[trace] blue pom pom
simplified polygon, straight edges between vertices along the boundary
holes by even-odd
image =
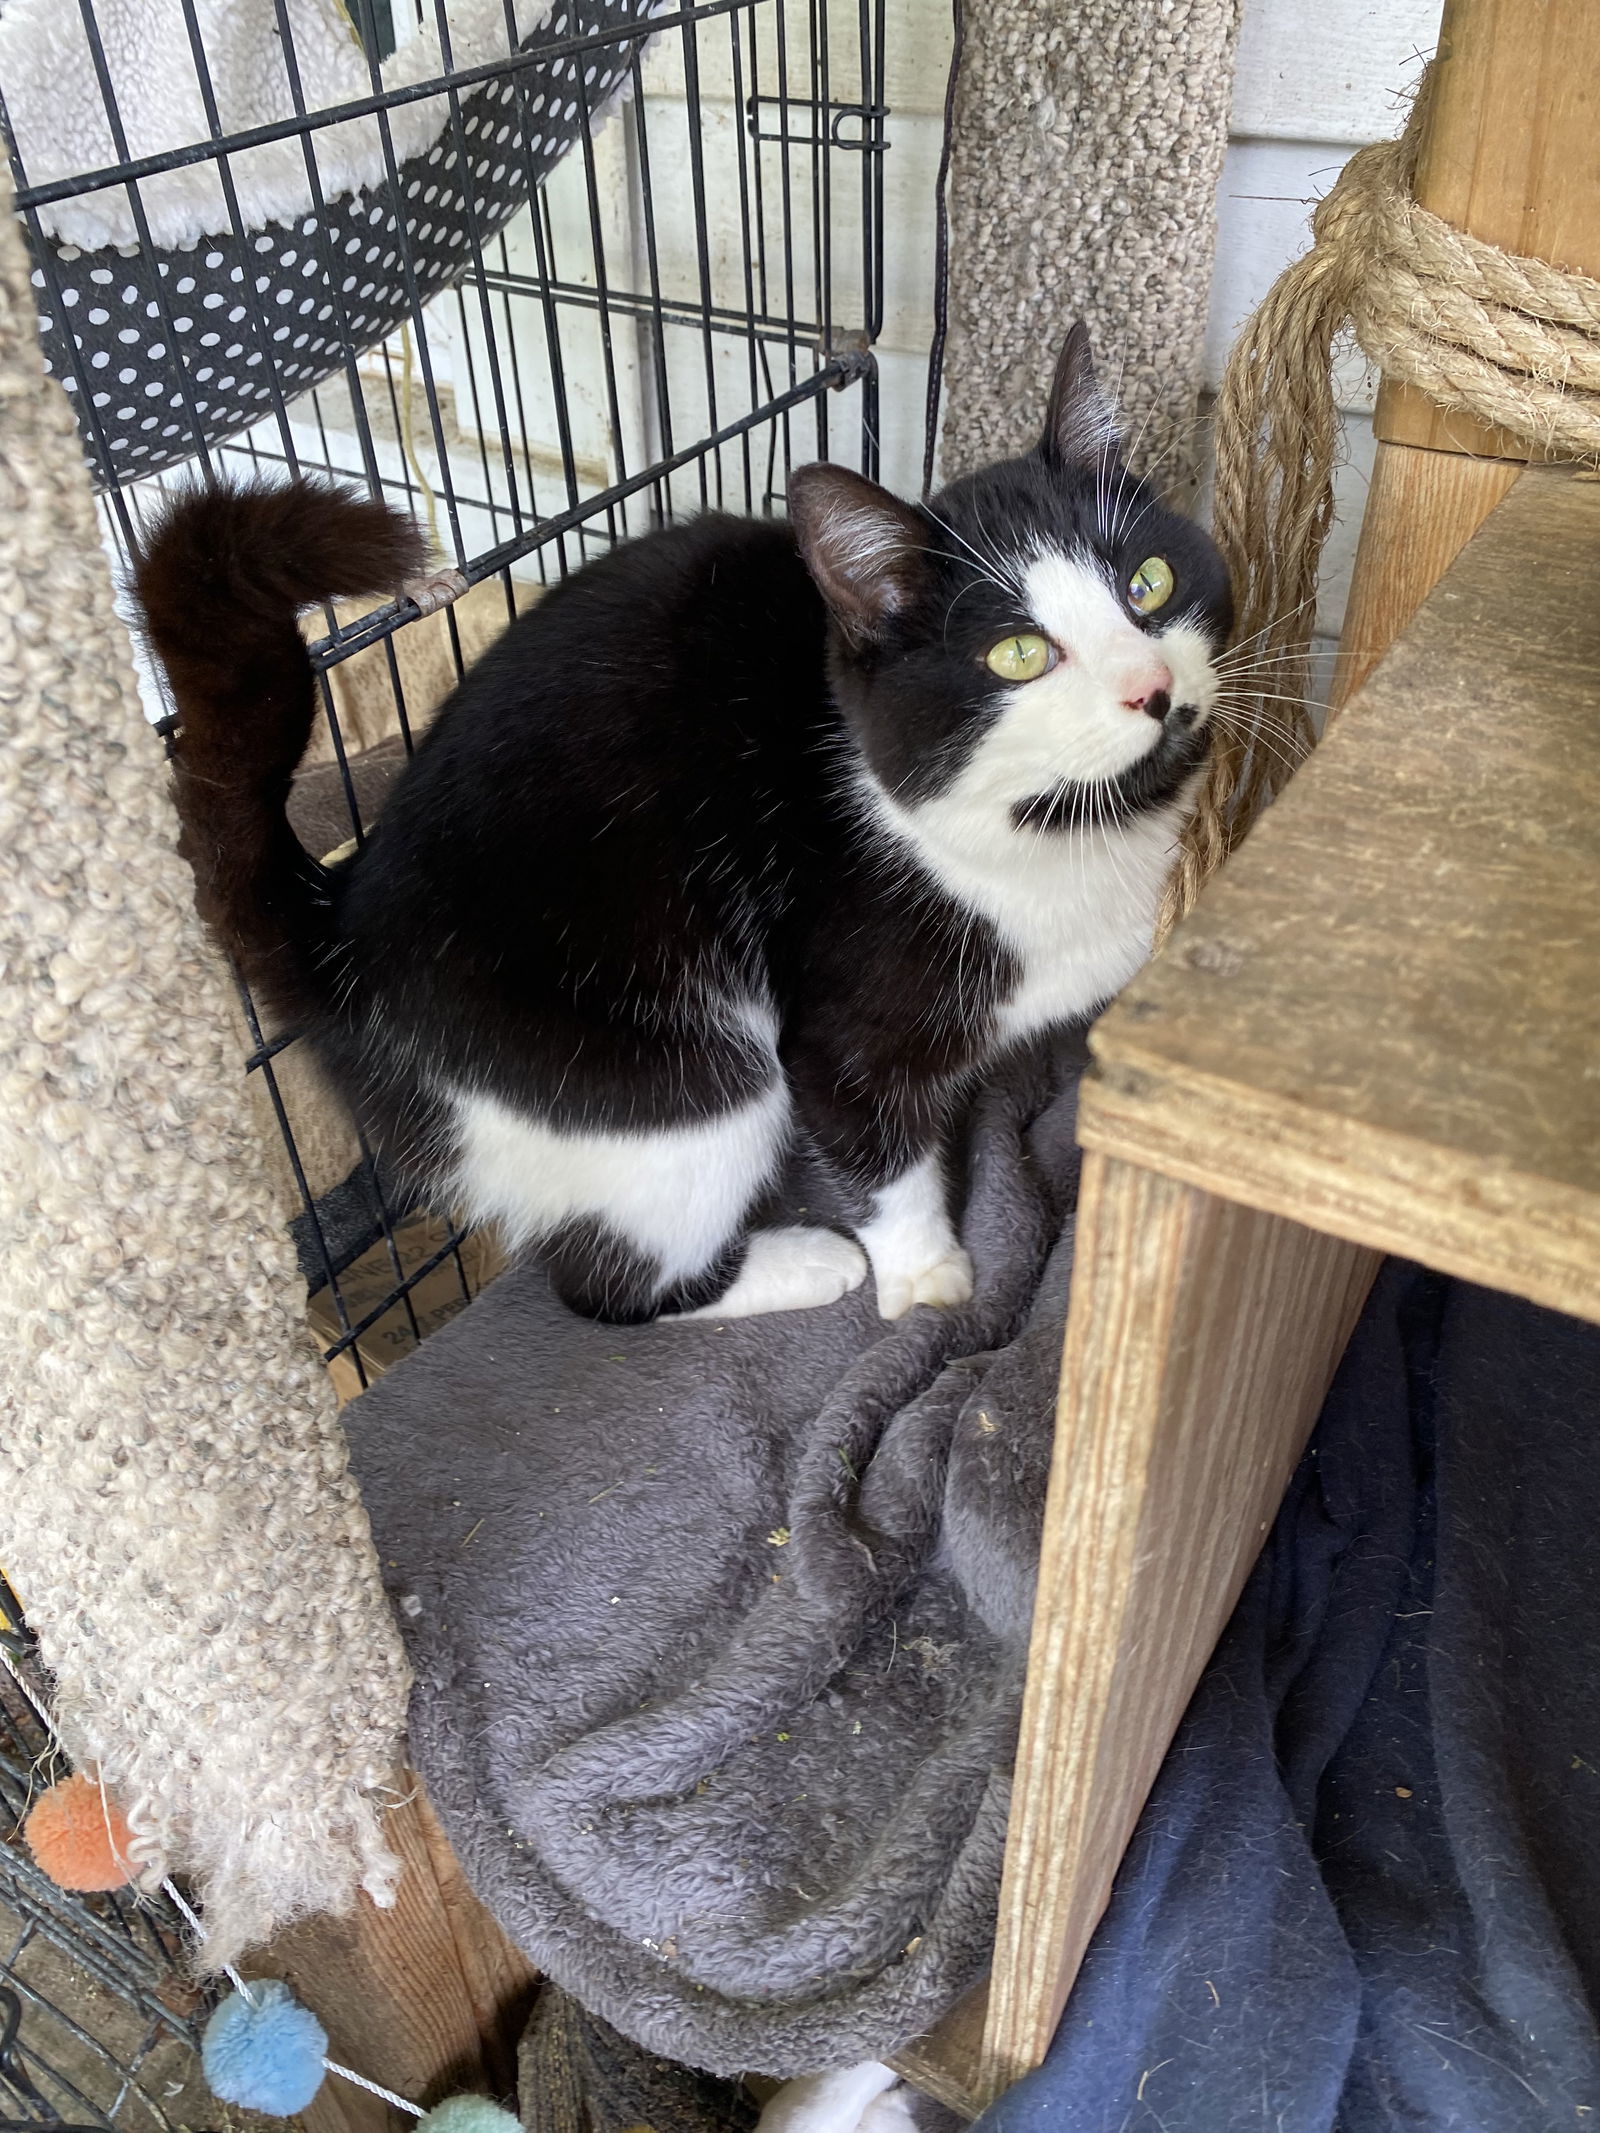
[[[447,2100],[434,2108],[421,2121],[416,2133],[522,2133],[519,2118],[480,2095],[465,2094]]]
[[[327,2035],[315,2017],[292,1998],[286,1984],[270,1979],[250,1984],[250,2000],[235,1992],[219,2005],[207,2023],[202,2042],[202,2069],[212,2090],[220,2100],[272,2116],[291,2117],[308,2106],[322,2084]]]

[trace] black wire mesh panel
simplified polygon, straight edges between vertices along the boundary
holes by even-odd
[[[206,2089],[198,2064],[199,2033],[211,2001],[182,1974],[183,1924],[168,1900],[125,1891],[87,1897],[61,1891],[34,1864],[19,1831],[31,1804],[67,1767],[10,1671],[0,1667],[0,2127],[115,2129],[115,2133],[163,2133],[220,2123],[222,2108]],[[13,1595],[0,1580],[0,1638],[9,1660],[41,1695],[31,1646]]]
[[[327,721],[298,787],[301,835],[323,854],[361,836],[428,715],[488,636],[596,549],[707,506],[757,514],[780,510],[790,466],[823,456],[878,470],[877,338],[882,326],[885,0],[559,0],[519,46],[509,0],[503,57],[360,100],[381,129],[404,100],[438,99],[449,184],[387,158],[378,194],[339,200],[322,175],[331,130],[358,107],[320,104],[295,59],[293,0],[270,0],[294,88],[294,116],[264,130],[301,146],[312,209],[303,226],[253,227],[235,168],[261,134],[222,131],[195,0],[149,0],[183,13],[209,132],[181,148],[34,185],[10,142],[51,362],[71,379],[111,545],[126,560],[152,499],[176,485],[241,468],[326,472],[411,509],[468,589],[452,608],[424,621],[410,602],[325,614],[313,647]],[[313,1084],[290,1031],[264,1031],[247,999],[248,1063],[276,1117],[302,1211],[295,1229],[328,1354],[355,1390],[379,1355],[397,1352],[470,1295],[488,1266],[444,1216],[409,1207],[363,1148],[332,1162]],[[196,248],[211,285],[150,242],[143,188],[182,161],[214,164],[227,226]],[[121,186],[141,242],[89,274],[52,231],[63,201]],[[374,85],[390,48],[425,30],[450,53],[448,0],[399,8],[352,0]],[[84,383],[111,370],[113,332],[144,353],[116,367],[160,409],[117,427],[125,401]],[[127,143],[113,66],[94,39],[94,0],[62,0],[82,13],[112,139]],[[142,318],[119,328],[105,289]],[[157,677],[146,676],[152,716],[162,715]]]

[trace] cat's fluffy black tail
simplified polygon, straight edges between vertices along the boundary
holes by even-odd
[[[181,719],[175,746],[175,797],[182,823],[180,848],[194,869],[200,914],[259,991],[284,1015],[302,1016],[324,996],[328,982],[326,874],[296,839],[285,812],[292,776],[306,748],[317,709],[315,677],[295,616],[316,601],[395,590],[422,565],[423,545],[415,527],[383,506],[336,489],[298,481],[286,485],[214,487],[187,495],[154,527],[135,577],[150,639],[167,670]]]

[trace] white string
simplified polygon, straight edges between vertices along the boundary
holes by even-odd
[[[426,2109],[325,2056],[321,2062],[325,2072],[344,2080],[419,2120],[427,2117]],[[0,1659],[32,1711],[57,1748],[65,1755],[65,1744],[50,1714],[36,1697],[3,1644],[0,1644]],[[191,1930],[200,1945],[208,1938],[201,1920],[169,1877],[163,1879],[159,1886]],[[249,2008],[255,2008],[261,2004],[247,1982],[232,1965],[222,1965],[224,1974]]]
[[[205,1930],[199,1918],[169,1877],[161,1882],[161,1888],[189,1926],[197,1941],[203,1943],[206,1937]],[[223,1965],[224,1973],[248,2005],[254,2007],[257,2003],[246,1982],[231,1965]]]
[[[426,2111],[411,2101],[351,2070],[325,2058],[323,2064],[327,2071],[387,2102],[391,2105],[420,2119],[426,2117]]]

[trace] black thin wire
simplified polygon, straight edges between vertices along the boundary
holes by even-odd
[[[261,397],[243,381],[242,373],[259,361],[285,456],[292,473],[299,472],[290,422],[270,326],[256,274],[246,262],[240,294],[253,322],[257,346],[239,365],[242,391],[254,399]],[[223,141],[225,137],[194,0],[180,0],[193,67],[208,128],[214,141]],[[217,158],[216,172],[232,230],[242,243],[249,235],[234,182],[230,157],[224,153]],[[190,402],[189,373],[190,351],[183,337],[174,333],[172,339],[187,406]],[[205,453],[205,435],[198,413],[190,409],[191,434],[199,453]],[[154,278],[164,326],[169,325],[162,291],[163,278],[158,263]],[[148,229],[141,228],[141,240],[150,258]],[[125,143],[119,138],[119,149],[125,152]]]
[[[748,430],[785,421],[796,410],[838,386],[853,385],[870,373],[871,357],[846,352],[748,416],[727,423],[695,443],[541,523],[536,531],[466,561],[461,570],[470,585],[514,565],[537,546],[550,544],[628,497],[728,445]],[[379,640],[419,612],[410,600],[391,603],[355,620],[336,639],[323,639],[309,648],[314,665],[329,668]]]
[[[556,281],[555,241],[545,188],[540,187],[531,199],[530,231],[533,237],[549,376],[557,428],[557,436],[569,511],[579,506],[575,453],[560,314],[553,292]],[[556,542],[558,570],[563,577],[567,576],[566,544]]]
[[[271,1064],[271,1055],[264,1053],[264,1039],[255,1005],[241,976],[235,971],[235,982],[252,1044],[291,1168],[341,1330],[348,1334],[350,1325],[324,1226],[307,1178],[276,1075]],[[364,1390],[366,1378],[362,1359],[357,1352],[354,1359]]]
[[[513,458],[509,424],[502,416],[496,431],[484,422],[482,399],[478,384],[478,369],[462,283],[454,292],[461,335],[461,348],[466,367],[467,393],[471,406],[473,428],[478,440],[478,458],[483,478],[486,508],[497,534],[502,510],[513,519],[513,531],[520,529],[523,515],[517,501],[517,490],[514,475],[508,479],[508,504],[503,507],[496,498],[494,475],[488,451],[492,435],[499,434],[508,466]],[[481,271],[468,276],[475,281],[486,307],[487,291]],[[485,334],[486,345],[492,348],[498,339],[491,329]],[[460,397],[459,376],[455,382],[455,397],[459,415]]]
[[[937,446],[948,317],[949,252],[948,180],[952,149],[954,109],[964,42],[963,0],[952,0],[953,42],[944,103],[944,131],[936,183],[936,241],[934,307],[934,330],[930,346],[925,424],[922,492],[925,499],[931,494]]]
[[[739,223],[741,241],[744,312],[742,338],[746,349],[748,400],[752,408],[759,404],[760,382],[756,332],[755,265],[751,226],[750,141],[748,129],[736,123]],[[728,18],[730,74],[735,114],[744,109],[744,85],[738,19]],[[746,514],[754,512],[754,468],[749,434],[740,440]],[[754,160],[759,164],[759,146]]]
[[[782,240],[781,246],[786,318],[792,322],[796,314],[793,179],[787,146],[779,157]],[[786,12],[781,4],[773,13],[775,60],[780,135],[788,135],[791,107]],[[785,335],[789,382],[792,391],[799,377],[797,337],[792,324]],[[792,426],[786,414],[782,427],[782,448],[785,482],[793,462]]]
[[[864,236],[865,330],[869,345],[877,342],[883,330],[885,287],[885,188],[887,93],[887,28],[885,0],[875,0],[872,17],[872,55],[869,69],[865,48],[867,28],[866,0],[862,0],[861,10],[863,111],[863,128],[867,184],[863,202]]]
[[[541,515],[526,397],[522,376],[522,364],[510,291],[492,281],[486,264],[480,271],[486,287],[496,287],[501,299],[501,308],[512,386],[521,443],[521,452],[529,499],[529,509],[536,521]],[[510,275],[510,254],[503,228],[495,239],[504,273]],[[504,574],[508,621],[514,619],[517,612],[510,573]],[[545,572],[540,558],[541,578]]]
[[[642,213],[649,292],[640,316],[640,333],[646,337],[650,362],[652,394],[645,404],[646,419],[654,424],[647,432],[647,446],[653,460],[671,456],[674,449],[670,383],[652,181],[649,132],[640,52],[636,46],[631,69],[632,91],[634,170]],[[652,506],[657,524],[665,524],[670,516],[670,484],[659,480],[654,484]]]
[[[713,299],[704,155],[704,129],[701,113],[698,38],[688,26],[682,32],[682,55],[696,257],[700,294],[698,321],[700,328],[708,429],[714,433],[718,430],[716,371],[713,337],[708,322]],[[703,509],[712,502],[704,457],[700,460],[700,500]],[[722,504],[720,454],[714,462],[718,507]]]
[[[413,249],[412,219],[401,183],[387,101],[383,96],[379,63],[372,52],[365,56],[374,91],[380,147],[392,212],[393,232],[406,299],[406,317],[414,335],[414,353],[420,370],[440,476],[440,498],[448,524],[455,562],[459,565],[466,555],[453,472],[443,433],[423,299],[420,292]],[[444,82],[454,104],[457,83],[470,78],[479,70],[463,70]],[[293,37],[286,17],[280,12],[280,31],[286,51],[293,52]],[[464,172],[464,187],[470,192],[470,180]],[[491,66],[488,79],[498,70]]]
[[[332,245],[326,199],[297,58],[283,0],[274,0],[280,43],[294,112],[307,125],[301,134],[302,156],[312,203],[316,247],[323,264],[325,282],[344,351],[343,365],[364,477],[372,497],[381,496],[381,477],[368,419],[358,358],[360,346],[350,328],[350,307],[346,302],[342,267]]]
[[[489,292],[482,279],[485,258],[472,173],[472,153],[465,130],[459,90],[452,85],[447,94],[450,133],[459,162],[462,201],[473,268],[464,279],[476,282],[485,348],[513,532],[522,530],[523,515]],[[444,0],[434,0],[434,11],[446,75],[453,76],[453,55]],[[488,431],[479,423],[480,439],[487,443]],[[493,482],[486,469],[486,486],[493,497]],[[465,299],[458,286],[458,301],[465,312]],[[470,334],[463,333],[470,358]],[[432,377],[427,377],[428,389],[432,391]],[[476,400],[475,376],[471,386]]]
[[[174,326],[169,297],[159,270],[151,276],[151,291],[161,326],[164,343],[174,355],[183,403],[200,462],[209,476],[205,439],[197,409],[187,350]],[[78,0],[79,13],[113,145],[120,158],[127,161],[127,140],[93,10],[90,0]],[[154,262],[156,257],[139,187],[131,182],[125,188],[138,242],[147,261]],[[84,376],[83,349],[79,344],[73,370],[78,382],[78,397],[88,406],[92,397],[92,382]],[[112,462],[108,456],[102,464],[107,487],[113,484]],[[70,334],[65,310],[57,308],[64,335]],[[226,188],[229,182],[225,162],[219,160],[218,170]],[[48,269],[54,285],[54,261]]]
[[[620,397],[617,384],[616,355],[609,291],[610,277],[606,259],[604,233],[593,138],[593,120],[588,83],[580,78],[575,85],[579,107],[577,142],[581,152],[593,274],[607,410],[617,477],[626,480],[629,470]],[[618,529],[616,511],[607,511],[608,530],[614,543]],[[620,503],[622,532],[627,533],[627,498]]]

